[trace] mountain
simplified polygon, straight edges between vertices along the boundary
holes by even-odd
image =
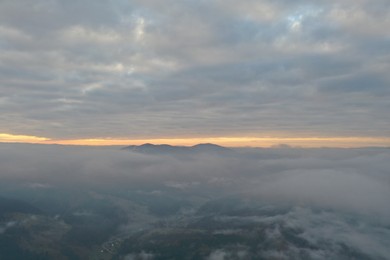
[[[144,153],[149,154],[149,153],[153,154],[170,153],[186,152],[188,151],[188,147],[180,146],[173,146],[165,144],[160,145],[156,145],[148,143],[140,145],[139,146],[135,145],[128,146],[123,148],[124,150],[128,150],[140,153]]]
[[[229,154],[233,153],[233,150],[225,147],[210,143],[199,144],[192,146],[175,146],[164,144],[158,145],[147,143],[137,146],[138,145],[133,145],[122,148],[123,150],[127,150],[139,153],[152,154],[183,154],[181,155],[188,154],[208,153],[219,154]]]
[[[231,149],[214,144],[210,143],[201,143],[203,144],[198,144],[191,147],[189,148],[192,149],[193,151],[200,152],[217,152],[222,153],[229,152],[233,151]]]

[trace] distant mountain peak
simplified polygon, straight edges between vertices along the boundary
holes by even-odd
[[[195,145],[191,147],[189,147],[195,150],[210,151],[230,151],[230,149],[225,147],[221,146],[211,143],[203,143]]]
[[[173,147],[173,146],[166,144],[156,144],[146,143],[138,146],[134,146],[137,147],[152,148],[165,147]]]
[[[227,149],[227,148],[224,147],[216,144],[210,143],[199,143],[201,144],[197,144],[191,147],[215,147]]]
[[[222,153],[231,152],[232,150],[228,148],[214,144],[210,143],[205,143],[197,144],[193,146],[174,146],[166,144],[156,144],[147,143],[140,145],[131,145],[123,148],[124,150],[128,150],[141,153],[150,153],[154,154],[159,153],[175,153],[184,154],[205,153]]]

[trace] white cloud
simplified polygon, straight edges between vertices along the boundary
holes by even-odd
[[[154,259],[154,255],[150,253],[144,252],[142,251],[141,253],[131,254],[126,255],[124,258],[126,260],[150,260]]]
[[[19,223],[15,221],[9,221],[5,223],[0,223],[0,235],[6,232],[7,230],[7,229],[11,228]]]

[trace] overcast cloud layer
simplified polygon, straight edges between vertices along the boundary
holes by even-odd
[[[258,135],[270,133],[287,133],[292,135],[341,136],[389,136],[390,122],[390,33],[390,4],[389,0],[295,1],[216,0],[206,1],[148,1],[35,0],[1,0],[0,8],[0,132],[60,138],[119,137],[233,136]]]

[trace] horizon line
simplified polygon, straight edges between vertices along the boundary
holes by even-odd
[[[141,146],[147,144],[156,145],[154,146],[164,145],[168,145],[174,147],[182,147],[189,148],[197,145],[206,144],[211,144],[219,146],[224,148],[235,149],[296,149],[367,149],[371,148],[380,149],[390,149],[390,145],[378,145],[356,146],[305,146],[282,144],[278,144],[270,146],[230,146],[222,145],[214,143],[198,143],[191,145],[176,145],[165,143],[153,143],[131,144],[109,144],[101,145],[97,144],[90,145],[92,144],[73,144],[51,143],[44,143],[22,142],[0,141],[0,145],[4,144],[17,145],[32,145],[53,146],[76,147],[119,147],[126,148],[130,146]]]
[[[176,146],[190,146],[203,143],[211,143],[228,147],[265,147],[263,148],[285,145],[293,147],[312,148],[328,147],[341,148],[390,147],[390,137],[361,137],[357,136],[345,137],[297,137],[285,136],[281,137],[275,136],[249,137],[248,136],[236,137],[223,136],[217,137],[208,137],[154,138],[105,138],[101,137],[95,138],[63,139],[55,139],[43,137],[26,135],[17,135],[0,133],[0,143],[15,143],[38,144],[54,144],[63,145],[86,146],[118,146],[141,145],[147,143],[158,145],[165,144]]]

